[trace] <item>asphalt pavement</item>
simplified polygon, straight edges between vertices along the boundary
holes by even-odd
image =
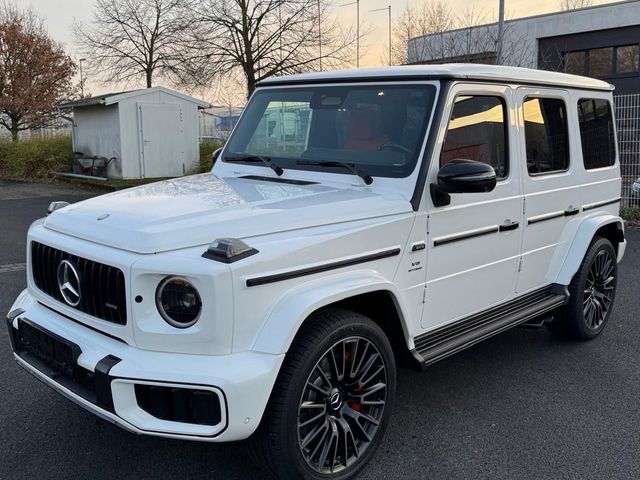
[[[358,479],[640,479],[640,231],[628,231],[627,255],[621,265],[615,311],[604,333],[594,341],[581,344],[557,340],[545,330],[513,329],[431,367],[424,373],[400,370],[395,412],[381,448],[369,466],[359,475]],[[168,440],[132,435],[93,416],[40,383],[13,362],[5,329],[0,329],[0,479],[205,479],[234,480],[264,478],[263,472],[249,461],[245,444],[209,444]],[[92,194],[66,186],[14,185],[0,182],[0,313],[5,314],[25,284],[24,262],[26,230],[32,221],[43,215],[50,200],[78,201]]]

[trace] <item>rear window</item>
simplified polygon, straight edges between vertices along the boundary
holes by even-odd
[[[527,168],[530,175],[539,175],[566,171],[569,166],[569,151],[566,107],[563,100],[552,98],[536,98],[530,97],[525,99],[523,106],[525,129]]]
[[[578,111],[582,150],[584,165],[587,170],[606,167],[614,165],[615,161],[615,141],[613,117],[610,102],[603,99],[581,99],[578,103]]]

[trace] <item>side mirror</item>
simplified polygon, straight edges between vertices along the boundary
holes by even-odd
[[[223,149],[221,146],[220,148],[216,149],[212,154],[212,164],[215,164],[216,161],[220,155]]]
[[[489,165],[478,161],[463,159],[454,159],[443,166],[439,171],[437,177],[437,184],[431,184],[431,193],[433,201],[436,206],[444,206],[450,204],[450,198],[449,194],[490,192],[494,189],[497,181],[495,170]]]

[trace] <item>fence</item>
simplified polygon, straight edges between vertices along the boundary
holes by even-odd
[[[638,178],[640,178],[640,94],[615,95],[614,98],[617,121],[619,152],[621,168],[622,182],[622,207],[631,207],[640,205],[640,195],[633,193],[631,189],[632,183]]]

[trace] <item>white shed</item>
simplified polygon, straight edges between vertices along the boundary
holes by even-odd
[[[163,87],[150,88],[96,96],[62,104],[60,109],[73,109],[73,148],[75,152],[81,152],[86,156],[100,156],[115,159],[109,163],[106,175],[110,178],[150,178],[179,176],[197,171],[199,159],[199,124],[198,109],[209,108],[209,103]]]

